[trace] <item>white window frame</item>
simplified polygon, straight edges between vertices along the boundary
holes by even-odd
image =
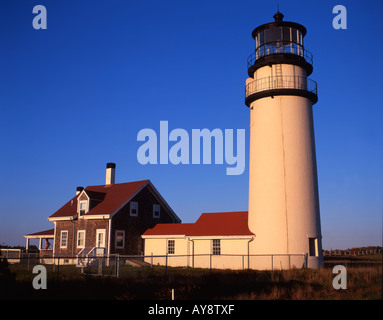
[[[60,248],[67,248],[68,244],[68,237],[69,235],[68,230],[62,230],[60,233]],[[65,245],[63,245],[63,234],[66,234]]]
[[[136,202],[130,202],[130,216],[138,216],[138,203]],[[132,205],[135,204],[136,206],[136,211],[135,215],[133,212],[132,214],[132,208],[133,210]]]
[[[86,231],[84,230],[79,230],[77,231],[76,246],[78,248],[85,248],[85,247]],[[79,234],[82,233],[84,234],[83,239],[83,245],[79,245]]]
[[[175,253],[175,240],[173,239],[168,239],[167,242],[167,255],[174,255]],[[169,252],[169,248],[170,250],[172,247],[172,252]],[[172,244],[172,246],[170,246],[170,241]]]
[[[79,216],[82,216],[85,215],[89,210],[88,211],[89,201],[87,200],[80,200],[79,203]],[[81,212],[81,205],[84,204],[85,204],[84,214],[82,215]]]
[[[124,249],[125,247],[125,230],[115,230],[115,248],[118,249]],[[117,243],[117,233],[120,233],[118,232],[122,232],[123,236],[122,242],[122,246],[118,246]]]
[[[153,204],[153,218],[160,218],[161,210],[161,206],[158,204]],[[156,211],[158,211],[158,215],[155,214]],[[158,209],[159,210],[156,210],[156,206]]]

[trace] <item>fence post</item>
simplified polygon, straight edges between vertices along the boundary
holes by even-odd
[[[244,255],[242,255],[242,270],[244,270]]]
[[[271,269],[273,272],[273,255],[271,255]]]
[[[57,260],[58,259],[57,267],[57,271],[56,278],[58,282],[59,279],[59,269],[60,259],[58,256]]]
[[[167,272],[168,260],[168,256],[166,253],[166,257],[165,270],[165,278],[167,278]]]
[[[116,278],[119,278],[119,254],[117,253],[115,257],[116,257],[115,261],[116,267]]]
[[[115,266],[116,280],[118,278],[118,274],[117,259],[117,254],[115,254]]]
[[[209,256],[210,260],[210,271],[212,267],[212,254],[209,254],[210,258]]]
[[[118,277],[119,277],[120,263],[119,262],[120,258],[119,257],[119,253],[117,256],[117,264],[118,268],[117,269],[118,273]]]

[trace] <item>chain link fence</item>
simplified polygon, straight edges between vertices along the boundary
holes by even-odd
[[[274,270],[298,268],[303,268],[307,267],[307,257],[305,254],[273,255],[242,255],[222,254],[218,255],[208,254],[182,255],[152,255],[148,256],[140,255],[121,255],[117,254],[94,256],[90,258],[81,258],[78,256],[67,256],[63,257],[55,256],[42,256],[38,253],[23,253],[23,252],[8,254],[1,253],[0,260],[6,259],[10,266],[13,272],[22,273],[31,273],[35,265],[44,265],[48,273],[53,277],[60,279],[69,279],[75,277],[87,276],[126,277],[145,277],[155,275],[161,275],[165,276],[183,269],[206,269],[210,270],[219,269],[229,269],[240,270],[255,269]]]

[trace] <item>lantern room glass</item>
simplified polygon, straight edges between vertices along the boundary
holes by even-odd
[[[275,53],[290,53],[299,55],[303,55],[303,37],[301,32],[297,29],[289,27],[275,27],[273,28],[269,28],[261,31],[256,35],[255,40],[256,47],[255,50],[257,59],[263,56]]]

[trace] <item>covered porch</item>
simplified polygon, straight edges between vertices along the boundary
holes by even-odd
[[[37,239],[38,243],[37,248],[41,258],[41,256],[52,256],[54,244],[54,229],[50,229],[48,230],[42,231],[30,234],[24,236],[26,239],[26,252],[30,251],[30,240],[33,239]]]

